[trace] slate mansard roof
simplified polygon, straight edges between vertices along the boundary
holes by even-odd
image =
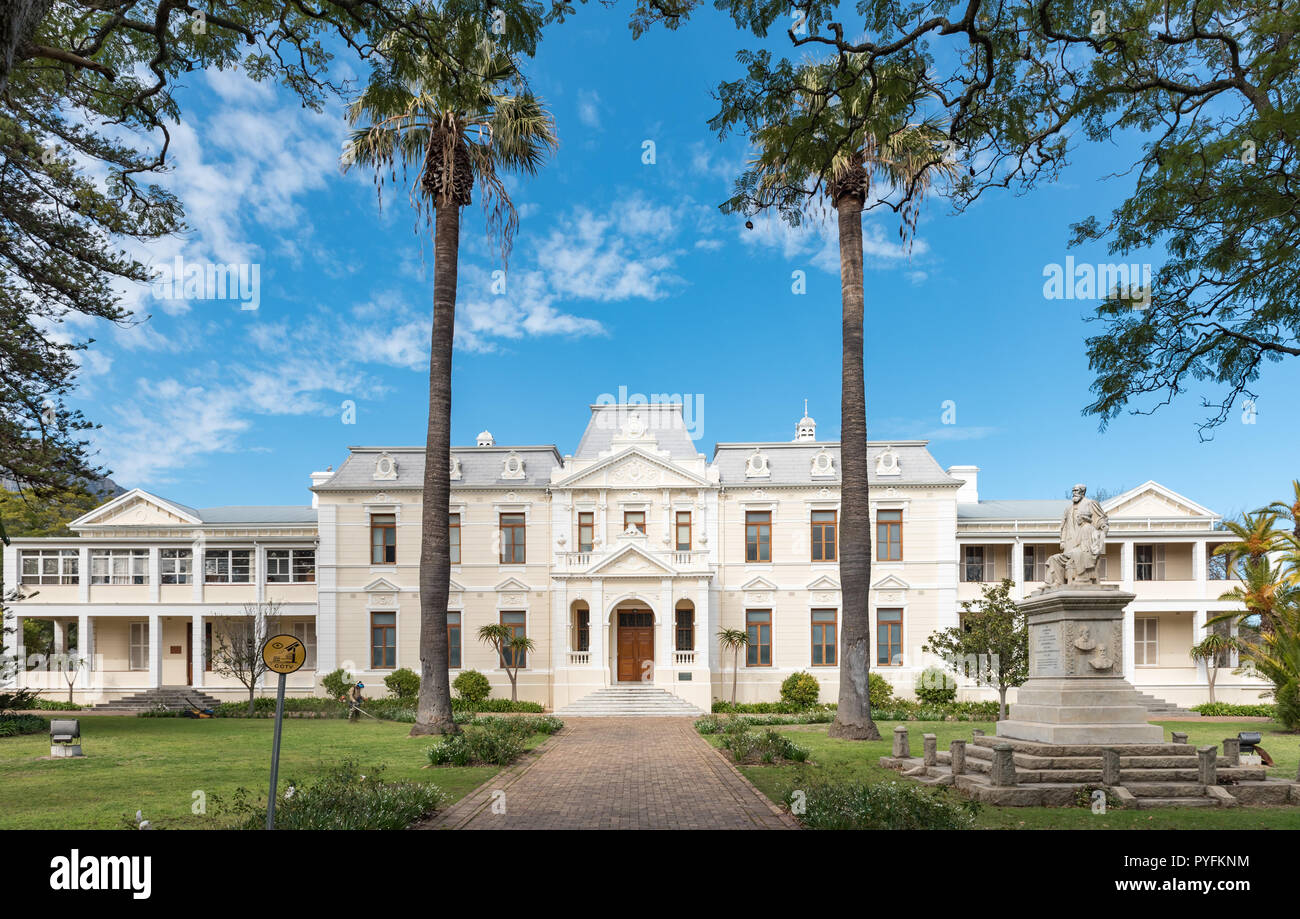
[[[827,441],[804,441],[796,442],[719,443],[715,449],[714,464],[720,469],[721,485],[810,485],[822,484],[838,486],[840,482],[840,443]],[[868,477],[870,486],[960,486],[962,481],[948,474],[927,450],[927,441],[868,442]],[[757,450],[767,457],[770,477],[746,477],[747,460]],[[877,475],[877,459],[887,450],[892,450],[898,457],[899,474],[894,475]],[[813,459],[824,451],[833,458],[834,476],[813,476]]]
[[[545,487],[550,483],[552,469],[561,465],[561,457],[554,445],[508,446],[452,446],[452,456],[459,461],[461,477],[452,481],[452,487],[491,487],[514,488]],[[313,491],[419,489],[423,487],[425,458],[423,447],[375,447],[353,446],[342,465],[329,479],[314,486]],[[504,478],[503,473],[506,460],[513,452],[523,461],[523,478]],[[395,462],[396,478],[376,478],[376,464],[385,453]]]
[[[592,414],[574,455],[575,460],[595,459],[613,447],[613,437],[624,429],[631,415],[638,416],[649,433],[653,434],[658,450],[667,451],[671,459],[696,459],[701,455],[686,425],[681,403],[651,403],[647,404],[594,404],[590,406]]]

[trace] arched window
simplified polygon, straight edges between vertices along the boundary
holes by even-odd
[[[675,651],[694,651],[695,615],[693,603],[688,600],[682,600],[677,603],[675,613]]]

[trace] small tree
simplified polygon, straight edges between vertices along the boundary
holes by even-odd
[[[737,679],[739,664],[738,660],[740,651],[748,646],[749,639],[747,630],[729,629],[719,629],[718,636],[721,648],[724,652],[730,650],[733,654],[733,678],[731,698],[731,705],[736,705]]]
[[[60,668],[68,688],[68,702],[72,704],[75,683],[83,667],[87,664],[86,659],[75,654],[60,655]]]
[[[1219,669],[1226,664],[1225,658],[1228,653],[1234,651],[1241,651],[1243,643],[1234,636],[1217,631],[1211,631],[1202,641],[1190,649],[1190,656],[1194,661],[1206,663],[1208,689],[1208,702],[1215,703],[1215,685]]]
[[[253,715],[256,690],[261,679],[268,670],[262,656],[262,647],[267,638],[281,631],[278,601],[264,603],[246,603],[243,614],[218,618],[219,625],[214,628],[212,656],[212,671],[221,676],[233,677],[248,690],[248,714]]]
[[[495,648],[502,668],[506,671],[511,683],[511,702],[517,701],[517,677],[518,671],[526,659],[526,655],[535,649],[535,644],[532,639],[515,633],[510,627],[502,624],[491,624],[480,627],[478,634],[479,640],[489,644]]]
[[[999,584],[982,586],[982,600],[964,601],[961,606],[965,616],[960,625],[933,633],[923,646],[925,650],[940,656],[957,674],[971,676],[981,685],[996,687],[999,693],[999,720],[1006,719],[1006,695],[1009,688],[1022,685],[1028,678],[1029,641],[1026,617],[1009,595],[1014,583],[1005,577]]]

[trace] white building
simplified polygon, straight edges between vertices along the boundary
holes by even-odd
[[[561,456],[554,446],[498,446],[488,432],[452,453],[452,581],[448,607],[453,666],[485,672],[498,696],[509,693],[508,679],[494,651],[475,638],[484,623],[507,623],[537,643],[519,673],[520,697],[559,708],[602,687],[629,681],[667,689],[702,708],[731,694],[732,657],[718,648],[718,629],[746,629],[751,639],[736,676],[741,701],[775,700],[784,677],[805,669],[819,678],[823,701],[836,699],[840,602],[838,574],[839,444],[816,440],[812,418],[799,419],[793,442],[719,443],[710,459],[696,450],[677,405],[597,405],[573,456]],[[338,470],[312,473],[312,506],[188,508],[136,488],[73,522],[73,539],[14,539],[4,554],[4,581],[25,595],[8,607],[10,617],[52,619],[57,651],[73,648],[93,663],[77,680],[81,699],[103,701],[162,687],[189,686],[220,698],[237,696],[239,685],[207,669],[214,628],[252,604],[278,603],[286,623],[311,649],[307,667],[289,679],[291,693],[321,693],[319,676],[341,666],[371,686],[397,666],[419,670],[418,561],[423,448],[354,446]],[[979,597],[980,584],[1011,576],[1019,596],[1039,587],[1067,500],[980,501],[975,466],[940,467],[921,440],[869,443],[874,538],[871,602],[875,666],[905,696],[931,658],[920,649],[931,632],[957,623],[961,601]],[[1233,607],[1217,597],[1232,586],[1212,549],[1230,539],[1215,513],[1153,482],[1102,502],[1111,519],[1104,578],[1138,595],[1125,614],[1126,675],[1139,689],[1183,706],[1206,701],[1206,671],[1187,656],[1209,616]],[[1221,700],[1255,702],[1262,684],[1223,670],[1217,688]],[[22,680],[66,693],[63,677],[32,663]],[[969,686],[964,697],[991,698],[992,691]]]

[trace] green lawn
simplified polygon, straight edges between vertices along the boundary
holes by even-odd
[[[0,739],[0,828],[122,828],[122,818],[139,810],[159,828],[218,828],[226,818],[210,801],[206,817],[191,814],[194,790],[227,798],[241,785],[263,796],[267,791],[273,732],[271,719],[154,719],[125,716],[98,716],[81,718],[84,759],[50,760],[48,733]],[[340,719],[292,719],[285,722],[282,737],[280,787],[321,771],[321,766],[353,757],[365,771],[383,763],[385,779],[433,782],[456,800],[499,771],[494,767],[454,767],[422,768],[432,738],[408,738],[409,724],[368,721],[350,723]],[[530,748],[546,738],[538,734],[529,741]]]
[[[1113,810],[1104,815],[1095,815],[1087,808],[1011,808],[983,806],[977,821],[985,828],[1063,828],[1102,829],[1179,828],[1300,829],[1300,807],[1210,809],[1194,808],[1141,811]],[[771,799],[781,804],[786,791],[814,781],[904,781],[897,772],[878,766],[878,758],[891,752],[891,735],[896,722],[878,723],[884,741],[862,743],[828,738],[826,725],[775,727],[790,734],[797,743],[810,749],[811,763],[804,765],[762,766],[740,766],[741,772]],[[1259,730],[1263,735],[1261,743],[1277,763],[1270,775],[1294,779],[1300,759],[1300,734],[1281,733],[1280,724],[1260,722],[1162,722],[1166,732],[1177,730],[1189,733],[1189,742],[1197,745],[1218,744],[1244,730]],[[979,728],[992,735],[995,726],[990,723],[908,722],[909,740],[913,755],[920,755],[923,733],[936,734],[940,751],[947,749],[952,739],[970,739],[972,729]],[[707,738],[717,746],[722,738],[714,734]]]

